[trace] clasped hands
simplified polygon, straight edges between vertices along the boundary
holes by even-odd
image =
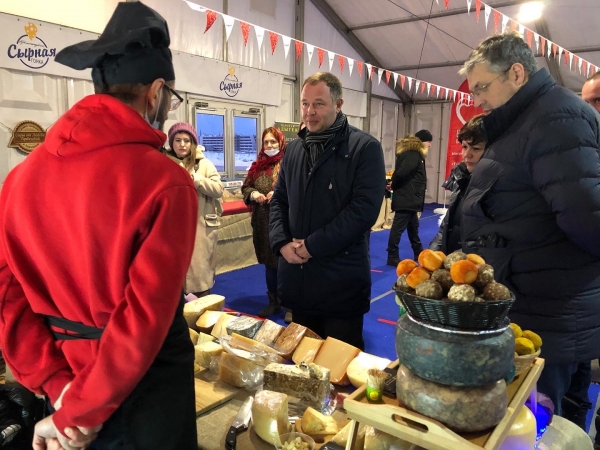
[[[266,195],[263,194],[258,191],[254,191],[252,195],[252,199],[256,202],[262,205],[262,204],[266,203],[270,203],[271,199],[273,195],[273,191],[271,191]],[[258,193],[255,196],[254,193]]]
[[[304,239],[298,239],[294,238],[292,242],[290,242],[282,247],[280,251],[282,255],[289,264],[301,264],[305,263],[312,257],[305,246]]]
[[[53,414],[36,423],[34,431],[34,435],[32,444],[33,450],[85,450],[97,436],[103,425],[92,428],[80,427],[68,427],[64,430],[64,436],[56,427],[53,420]],[[62,405],[62,399],[65,393],[69,388],[71,383],[68,383],[57,400],[54,405],[55,410],[59,410]]]

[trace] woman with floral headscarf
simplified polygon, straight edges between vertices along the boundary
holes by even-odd
[[[252,163],[242,189],[245,203],[253,208],[251,223],[253,230],[253,241],[258,262],[265,265],[266,282],[267,286],[268,305],[257,314],[261,317],[267,317],[282,310],[277,295],[277,273],[278,257],[273,254],[269,242],[269,216],[270,202],[277,179],[286,144],[285,137],[281,131],[274,127],[269,127],[262,132],[262,147],[256,160]]]

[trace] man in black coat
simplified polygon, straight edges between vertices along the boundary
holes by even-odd
[[[515,293],[516,301],[509,314],[513,322],[542,336],[541,357],[545,358],[545,366],[538,383],[538,390],[552,398],[556,413],[584,425],[585,415],[590,405],[587,393],[589,380],[576,382],[579,367],[600,355],[600,324],[600,129],[596,112],[571,92],[557,85],[546,69],[538,70],[533,52],[517,32],[488,37],[472,52],[461,71],[466,76],[476,105],[490,113],[482,119],[488,141],[485,152],[473,172],[463,205],[461,231],[464,252],[478,252],[495,270],[496,280],[507,285]]]
[[[392,198],[391,203],[391,208],[395,213],[389,236],[387,249],[388,255],[386,265],[397,266],[400,260],[399,255],[399,243],[404,230],[407,230],[414,256],[414,260],[418,260],[418,255],[423,249],[418,233],[419,223],[418,213],[422,212],[424,203],[427,181],[425,165],[425,160],[428,146],[418,137],[410,135],[396,142],[396,157],[395,168],[391,181]],[[422,134],[427,130],[422,130],[418,133]],[[425,141],[430,143],[431,139]]]
[[[302,118],[307,127],[298,133],[299,137],[287,146],[270,206],[270,243],[275,254],[280,255],[278,270],[278,294],[283,306],[292,310],[294,322],[308,327],[323,337],[333,337],[363,349],[363,315],[370,310],[371,271],[369,253],[369,241],[370,229],[377,219],[383,198],[385,179],[383,153],[380,143],[373,137],[349,125],[341,109],[343,103],[341,82],[334,75],[324,72],[307,77],[303,85],[301,100]]]

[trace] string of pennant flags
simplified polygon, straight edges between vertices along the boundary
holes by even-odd
[[[293,40],[296,60],[300,60],[304,47],[310,64],[316,49],[320,69],[326,54],[331,72],[336,59],[341,73],[343,73],[347,62],[348,72],[351,77],[355,66],[361,78],[366,68],[366,75],[372,80],[375,73],[379,84],[385,76],[387,86],[393,77],[394,83],[392,89],[399,84],[402,89],[407,88],[409,95],[414,88],[414,94],[425,94],[429,97],[456,101],[457,96],[468,101],[472,100],[470,95],[459,91],[398,73],[336,53],[241,20],[229,15],[215,11],[187,0],[183,0],[192,10],[206,14],[206,25],[204,33],[208,32],[216,21],[218,16],[221,16],[225,27],[227,41],[237,20],[240,25],[244,46],[248,44],[251,27],[255,30],[259,51],[262,47],[265,35],[268,35],[272,54],[274,55],[280,36],[283,43],[285,56],[287,60]],[[475,15],[478,23],[482,6],[484,10],[485,23],[487,31],[490,16],[494,16],[494,30],[497,34],[501,22],[503,31],[508,25],[514,30],[518,30],[526,39],[527,43],[531,48],[535,40],[537,52],[541,44],[542,55],[552,56],[561,58],[564,53],[566,63],[572,71],[574,62],[579,69],[580,74],[594,73],[599,70],[595,65],[559,46],[555,43],[527,28],[479,0],[475,0]],[[473,0],[466,0],[469,15]],[[450,0],[444,0],[447,10]]]

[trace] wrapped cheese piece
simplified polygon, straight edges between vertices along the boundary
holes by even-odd
[[[196,331],[191,328],[189,328],[189,332],[190,338],[194,346],[195,344],[196,346],[198,339],[199,335]]]
[[[189,302],[184,305],[183,313],[189,328],[194,328],[199,317],[207,310],[222,311],[224,306],[225,297],[220,295],[211,294]]]
[[[252,407],[252,417],[253,429],[260,438],[269,443],[280,448],[282,444],[279,436],[290,431],[291,427],[288,416],[288,397],[286,394],[267,390],[261,390],[256,393]]]
[[[219,380],[237,387],[251,387],[256,386],[262,382],[262,367],[259,366],[250,361],[235,355],[223,352],[219,362]]]
[[[350,422],[340,430],[330,441],[342,446],[346,448],[350,432],[352,422]],[[359,426],[355,444],[352,450],[363,450],[365,445],[365,425],[359,423]]]
[[[311,407],[308,407],[304,413],[301,420],[302,432],[312,437],[324,436],[338,434],[338,427],[337,423],[333,417],[325,415]]]
[[[363,386],[367,381],[367,373],[369,369],[375,369],[384,370],[391,362],[390,360],[366,353],[360,352],[349,364],[346,371],[350,383],[357,388]]]
[[[375,429],[370,426],[365,426],[365,439],[364,450],[408,450],[412,448],[412,444],[399,438]]]
[[[262,326],[254,336],[254,340],[269,346],[272,346],[279,336],[285,329],[285,327],[274,322],[270,320],[265,319]]]
[[[284,393],[306,401],[312,406],[321,411],[328,398],[330,387],[330,371],[313,363],[307,364],[302,364],[295,366],[273,363],[264,368],[263,388]]]
[[[322,340],[304,336],[300,343],[296,349],[292,357],[292,361],[297,364],[299,364],[303,362],[307,364],[313,362],[315,357],[322,345],[324,341]]]
[[[499,423],[506,413],[508,400],[504,380],[478,387],[459,387],[443,385],[426,380],[417,376],[402,364],[397,372],[396,390],[398,399],[408,408],[439,421],[454,431],[461,432],[474,432],[488,429]]]
[[[238,318],[234,315],[224,314],[219,317],[212,330],[210,334],[216,338],[219,339],[220,336],[224,335],[228,335],[227,328],[226,328],[228,323]]]
[[[301,325],[291,322],[288,326],[278,338],[275,342],[273,347],[281,356],[290,361],[294,352],[307,331],[307,328]]]
[[[239,335],[244,336],[251,339],[262,326],[262,321],[250,316],[240,316],[228,323],[226,327],[227,333],[231,335],[231,334],[235,332]]]
[[[233,333],[229,342],[230,346],[235,349],[241,349],[249,352],[269,359],[272,362],[283,363],[286,361],[281,357],[280,357],[274,349],[264,344],[240,335]]]
[[[214,342],[205,342],[195,346],[195,362],[201,366],[205,368],[210,368],[211,361],[222,353],[223,349],[221,345]]]
[[[329,337],[325,340],[314,361],[317,364],[330,369],[330,381],[335,384],[342,385],[346,385],[350,384],[346,371],[351,361],[360,353],[360,349],[337,339]]]
[[[227,313],[220,311],[209,311],[204,312],[198,319],[196,322],[196,326],[199,331],[208,334],[210,334],[214,326],[218,320],[222,315],[226,315]]]

